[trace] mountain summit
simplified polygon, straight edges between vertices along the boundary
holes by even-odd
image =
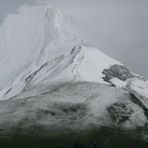
[[[0,76],[0,114],[4,115],[0,118],[0,124],[6,133],[12,133],[13,129],[21,127],[23,131],[32,127],[40,126],[51,131],[53,126],[57,129],[63,129],[68,128],[73,129],[88,128],[92,126],[99,126],[104,125],[116,127],[129,128],[144,127],[147,125],[148,115],[148,83],[143,77],[136,74],[127,69],[122,63],[106,55],[97,49],[87,46],[79,36],[74,31],[73,27],[69,24],[68,17],[66,16],[59,10],[42,5],[38,5],[34,6],[26,6],[20,9],[16,14],[10,15],[4,20],[0,28],[0,67],[1,71]],[[22,126],[18,123],[23,122]]]
[[[4,21],[1,27],[1,31],[0,36],[2,39],[0,43],[1,61],[0,69],[1,67],[0,82],[1,90],[0,92],[2,100],[4,98],[9,99],[20,93],[29,87],[37,85],[44,85],[49,84],[54,81],[70,81],[74,80],[81,81],[97,82],[104,83],[102,70],[106,69],[115,64],[121,65],[119,62],[107,56],[101,52],[97,49],[89,47],[85,47],[83,42],[74,32],[70,24],[67,17],[59,10],[45,6],[36,6],[24,7],[19,10],[17,14],[9,15]]]
[[[60,10],[40,5],[42,6],[24,6],[15,14],[10,15],[6,17],[1,25],[0,32],[0,60],[1,65],[0,66],[1,70],[0,79],[0,86],[8,81],[13,79],[20,73],[25,69],[32,64],[36,66],[40,65],[49,60],[67,53],[76,45],[83,44],[81,39],[74,33],[72,27],[69,22],[68,19]]]

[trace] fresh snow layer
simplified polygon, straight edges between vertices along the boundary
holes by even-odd
[[[56,125],[71,127],[77,126],[81,127],[90,125],[94,123],[96,125],[113,124],[124,127],[129,127],[144,126],[148,116],[147,114],[148,104],[148,83],[139,77],[122,81],[117,78],[114,78],[107,82],[103,78],[103,71],[115,65],[122,65],[121,63],[99,51],[98,49],[86,46],[80,38],[74,33],[73,29],[69,24],[67,16],[63,15],[61,11],[47,6],[39,5],[35,6],[25,6],[19,10],[16,14],[10,15],[4,20],[0,28],[0,67],[1,71],[0,76],[0,114],[2,114],[0,125],[9,126],[15,125],[15,127],[19,127],[23,120],[27,126],[32,124],[43,125],[48,125],[49,128]],[[108,85],[113,84],[117,88]]]
[[[122,81],[117,78],[114,78],[109,81],[115,86],[119,88],[125,89],[126,90],[132,93],[143,105],[144,106],[148,109],[148,85],[147,81],[144,80],[138,77],[139,78],[132,78],[125,80],[127,81]]]
[[[32,65],[37,66],[52,58],[59,56],[66,53],[70,52],[74,45],[82,44],[82,40],[74,33],[72,27],[70,27],[67,17],[59,10],[45,6],[24,6],[15,14],[7,16],[1,25],[0,30],[0,67],[1,71],[0,76],[0,87],[6,83],[10,80],[16,79],[17,74],[18,75],[25,69],[32,64]]]
[[[56,82],[79,81],[96,82],[103,83],[107,83],[103,80],[102,76],[103,77],[102,71],[107,68],[108,68],[112,65],[116,64],[120,64],[119,62],[105,55],[97,49],[88,47],[81,47],[77,46],[79,47],[74,47],[70,54],[56,58],[50,60],[45,62],[43,65],[35,66],[31,66],[17,76],[14,80],[7,84],[1,89],[0,94],[1,100],[6,100],[14,97],[23,91],[32,88],[32,89],[38,86],[39,87],[43,85],[47,86]],[[42,92],[38,92],[36,93],[40,93]]]
[[[1,71],[0,76],[0,100],[6,100],[14,97],[27,89],[43,85],[49,85],[54,82],[61,81],[84,81],[105,83],[102,78],[103,76],[102,71],[107,68],[115,64],[121,64],[121,63],[107,56],[101,52],[97,49],[89,47],[82,46],[83,42],[74,32],[71,26],[68,21],[68,17],[64,15],[61,11],[50,7],[41,5],[35,6],[25,6],[20,9],[16,14],[10,15],[4,20],[0,28],[0,67]]]
[[[145,106],[146,106],[148,110],[148,83],[147,85],[146,81],[138,79],[130,79],[132,80],[128,80],[127,89],[133,93],[144,105]]]
[[[112,78],[110,81],[112,84],[119,88],[123,88],[124,89],[126,87],[127,83],[126,81],[123,81],[117,78]]]
[[[82,51],[81,51],[82,53],[81,54],[83,55],[83,59],[78,69],[79,76],[81,80],[85,81],[96,82],[105,83],[103,79],[101,78],[104,76],[102,72],[103,72],[104,68],[105,69],[111,68],[109,67],[115,64],[121,65],[121,63],[106,55],[102,53],[102,52],[95,48],[87,47],[82,47]]]
[[[145,81],[137,79],[133,79],[131,80],[129,85],[130,85],[132,89],[141,94],[145,97],[148,97],[148,85]]]
[[[27,132],[26,128],[39,127],[39,129],[45,128],[49,129],[50,133],[55,131],[58,126],[60,129],[64,128],[83,129],[95,126],[108,126],[112,125],[128,128],[134,128],[138,126],[145,126],[146,118],[142,109],[137,105],[131,101],[129,92],[121,89],[97,83],[83,82],[78,82],[74,83],[69,83],[58,88],[54,90],[43,94],[28,98],[20,99],[20,98],[23,93],[17,96],[15,100],[9,100],[0,102],[0,114],[2,115],[0,121],[0,126],[4,129],[2,133],[7,132],[7,130],[12,129],[20,128],[26,132]]]
[[[38,5],[36,6],[25,6],[19,10],[16,14],[10,15],[4,20],[0,28],[0,67],[1,71],[0,76],[0,100],[6,100],[16,98],[16,96],[23,92],[26,92],[26,96],[34,96],[42,94],[53,90],[62,85],[69,83],[78,81],[93,82],[103,83],[108,84],[103,79],[103,73],[104,69],[109,69],[113,64],[122,65],[121,63],[110,57],[104,54],[96,48],[89,47],[84,45],[81,39],[74,33],[73,28],[69,24],[68,17],[64,15],[60,10],[54,9],[47,6]],[[126,89],[137,94],[144,100],[148,98],[147,89],[147,82],[145,81],[134,79],[134,82],[129,80],[125,81],[122,81],[116,78],[112,78],[111,83],[117,87]]]

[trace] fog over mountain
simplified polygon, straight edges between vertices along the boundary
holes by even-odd
[[[49,3],[52,6],[57,7],[61,9],[67,13],[71,14],[75,21],[75,25],[80,29],[79,33],[85,38],[89,45],[93,46],[98,48],[104,52],[121,61],[128,67],[133,71],[142,75],[147,78],[148,76],[147,58],[148,52],[148,32],[147,28],[148,24],[148,1],[144,0],[95,0],[91,1],[89,0],[33,0],[36,1]],[[17,8],[31,0],[0,0],[0,16],[1,18],[6,15],[17,10]]]
[[[77,1],[72,3],[54,1],[54,5],[62,9],[55,8],[46,0],[34,0],[25,4],[21,1],[12,6],[9,2],[10,9],[5,1],[7,8],[1,16],[2,18],[0,28],[0,147],[13,147],[17,148],[19,143],[25,148],[34,147],[41,148],[45,147],[82,148],[91,147],[89,148],[106,147],[111,148],[126,147],[143,148],[148,147],[148,80],[139,72],[134,72],[134,68],[138,69],[133,57],[135,56],[138,64],[141,57],[136,58],[136,53],[137,49],[128,51],[128,46],[137,48],[144,45],[141,38],[140,43],[130,39],[132,36],[137,34],[138,31],[128,22],[129,28],[125,26],[123,19],[125,12],[119,9],[121,4],[126,7],[131,5],[131,3],[100,3],[95,0],[93,4],[88,0],[85,5]],[[129,17],[131,6],[126,11]],[[145,68],[146,59],[142,68]],[[117,51],[119,43],[121,47]],[[126,62],[125,57],[130,59]],[[6,10],[8,15],[5,18]],[[122,54],[127,51],[127,55]],[[118,5],[114,11],[115,5]],[[118,16],[115,11],[118,10]],[[130,45],[134,42],[134,46]],[[126,50],[122,49],[126,46]],[[131,20],[132,23],[137,23]],[[126,65],[130,60],[130,63]]]

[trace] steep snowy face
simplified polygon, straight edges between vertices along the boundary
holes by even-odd
[[[132,128],[142,126],[145,130],[145,126],[148,120],[148,81],[144,80],[142,77],[131,72],[122,64],[118,61],[104,54],[100,51],[98,49],[86,46],[80,38],[74,33],[67,20],[67,17],[61,13],[61,11],[41,5],[24,7],[19,10],[17,14],[10,15],[5,19],[0,28],[0,105],[0,113],[2,116],[0,120],[0,125],[2,128],[0,136],[6,128],[6,132],[17,127],[21,130],[20,126],[31,127],[44,127],[48,126],[50,131],[54,126],[53,131],[57,127],[84,128],[94,124],[96,126],[104,125],[108,126]],[[24,127],[21,128],[26,131]]]
[[[138,77],[129,71],[126,67],[116,60],[104,54],[100,51],[98,49],[86,46],[83,42],[74,32],[72,28],[68,22],[68,17],[62,14],[60,10],[55,9],[48,7],[44,5],[37,5],[33,6],[26,6],[20,9],[17,14],[10,15],[5,19],[0,28],[0,67],[1,71],[0,76],[0,100],[6,100],[15,97],[21,93],[26,92],[28,96],[32,96],[50,91],[50,87],[52,84],[51,90],[53,90],[58,86],[62,85],[65,83],[80,81],[100,83],[111,84],[117,87],[122,87],[126,88],[127,82],[124,82],[131,78]]]
[[[16,14],[10,15],[4,20],[0,28],[0,67],[1,71],[0,76],[0,99],[8,99],[13,97],[20,93],[33,87],[44,85],[49,85],[54,82],[69,81],[84,81],[105,83],[106,82],[102,79],[103,75],[102,71],[106,69],[115,64],[121,65],[119,62],[105,55],[97,49],[83,46],[83,42],[74,32],[68,20],[68,17],[66,16],[59,10],[42,5],[37,5],[33,6],[25,6],[21,8]]]
[[[75,34],[70,26],[68,21],[68,17],[62,14],[60,10],[55,9],[44,6],[25,6],[19,10],[17,14],[10,15],[4,20],[0,28],[0,67],[1,71],[0,76],[0,87],[4,84],[9,80],[13,79],[21,72],[32,63],[32,64],[36,65],[41,64],[48,59],[55,57],[70,51],[74,45],[78,45],[83,43],[80,38]]]
[[[91,82],[106,83],[103,78],[103,70],[106,69],[115,64],[121,64],[121,63],[107,56],[101,52],[97,49],[89,47],[79,46],[75,46],[71,51],[69,54],[63,55],[56,58],[50,59],[42,64],[42,65],[39,64],[35,66],[34,65],[27,68],[23,71],[14,79],[13,79],[1,89],[0,94],[0,99],[2,100],[6,100],[14,97],[20,93],[26,91],[31,90],[35,91],[34,95],[41,94],[47,91],[46,87],[50,92],[49,85],[52,85],[56,83],[60,83],[62,84],[66,82],[80,81]],[[42,90],[41,87],[45,86]],[[38,88],[40,88],[41,89],[39,91]],[[35,89],[37,89],[38,90],[36,92]]]
[[[98,83],[82,82],[78,82],[74,83],[68,83],[57,88],[53,91],[44,93],[44,94],[22,99],[20,95],[14,100],[9,100],[0,102],[0,112],[1,116],[0,121],[0,126],[2,130],[0,132],[0,136],[5,133],[9,135],[9,130],[16,131],[19,129],[19,133],[25,132],[26,133],[30,131],[33,133],[34,128],[41,129],[41,133],[44,128],[47,128],[44,134],[50,133],[51,134],[55,133],[58,129],[59,132],[62,128],[66,129],[63,131],[70,131],[67,129],[88,129],[94,126],[96,127],[101,126],[112,126],[125,128],[135,128],[136,126],[140,127],[144,126],[147,118],[144,113],[143,109],[136,105],[134,101],[131,101],[131,96],[129,92],[121,89],[104,85]],[[40,135],[40,132],[35,132],[35,134]]]
[[[103,70],[106,69],[110,68],[111,66],[116,64],[121,65],[122,65],[121,63],[114,59],[106,55],[97,49],[95,48],[90,47],[86,47],[82,46],[84,47],[79,47],[80,51],[75,58],[73,64],[74,65],[76,66],[77,64],[77,79],[79,79],[81,81],[97,82],[101,83],[105,83],[104,78],[103,80],[104,73],[103,75]],[[75,50],[77,51],[78,49],[76,48]],[[79,60],[79,65],[78,63]]]

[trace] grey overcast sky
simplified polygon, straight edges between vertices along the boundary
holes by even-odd
[[[76,23],[80,30],[80,35],[85,38],[89,45],[96,47],[111,56],[117,59],[126,65],[131,70],[148,78],[148,0],[34,0],[32,1],[48,2],[51,6],[59,8],[70,14],[75,19]],[[18,7],[19,7],[30,0],[0,0],[0,16],[1,18],[8,14],[16,11]]]

